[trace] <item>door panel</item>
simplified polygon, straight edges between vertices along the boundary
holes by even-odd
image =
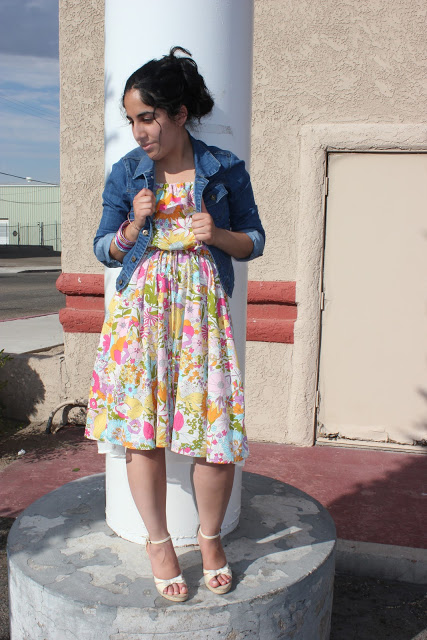
[[[412,444],[427,437],[427,153],[330,153],[328,157],[329,190],[327,200],[323,287],[325,301],[322,315],[319,381],[318,435],[338,434],[343,438]]]
[[[9,223],[8,219],[0,219],[0,245],[8,244],[9,242]]]

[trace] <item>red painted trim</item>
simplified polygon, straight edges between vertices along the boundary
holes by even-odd
[[[297,317],[296,296],[296,283],[291,281],[282,282],[272,281],[248,281],[247,331],[246,340],[251,341],[259,341],[277,343],[294,343],[294,324]]]
[[[104,319],[104,310],[87,310],[66,308],[59,311],[59,318],[64,330],[69,333],[100,333],[101,331]]]
[[[104,297],[96,296],[72,296],[68,295],[66,298],[66,308],[78,309],[87,310],[100,310],[104,311]]]
[[[283,343],[294,344],[294,320],[288,320],[273,318],[259,320],[250,318],[248,318],[247,327],[247,341],[258,341],[274,343]]]
[[[56,286],[58,290],[67,295],[78,296],[76,295],[91,296],[104,296],[104,276],[99,274],[74,274],[62,273],[56,281]]]
[[[295,320],[297,316],[297,307],[289,305],[269,304],[248,304],[247,309],[247,316],[248,320],[274,319],[287,320]]]
[[[295,298],[296,290],[296,282],[287,282],[249,281],[248,286],[247,329],[247,340],[283,343],[294,343],[294,323],[297,317],[297,310]],[[59,291],[66,294],[66,308],[60,311],[60,318],[64,331],[72,333],[101,333],[104,317],[104,279],[102,275],[88,274],[69,274],[63,273],[58,279],[56,285]]]
[[[292,305],[296,304],[295,300],[296,296],[296,282],[292,281],[248,281],[248,304],[260,304],[264,303],[268,304],[275,303]]]
[[[66,295],[66,308],[60,311],[59,318],[65,332],[72,333],[100,333],[104,319],[104,276],[97,274],[74,274],[62,273],[59,277],[56,284],[57,289]]]

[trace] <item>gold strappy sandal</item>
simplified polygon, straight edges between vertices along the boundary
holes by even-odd
[[[228,563],[224,567],[217,569],[211,570],[203,569],[204,580],[207,587],[211,592],[221,595],[225,594],[231,589],[232,583],[232,573]],[[220,574],[229,576],[231,578],[230,582],[224,585],[220,585],[217,587],[213,587],[210,583],[210,579],[215,578]],[[205,535],[199,526],[199,532],[202,537],[209,540],[215,539],[220,537],[220,533],[212,536]]]
[[[185,580],[181,574],[174,578],[170,579],[163,579],[157,578],[153,575],[155,585],[158,592],[161,596],[168,600],[176,602],[183,602],[188,599],[188,593],[183,593],[172,595],[163,592],[165,588],[172,584],[183,584],[187,586]],[[167,542],[171,539],[170,534],[168,537],[162,540],[157,541],[153,541],[147,538],[146,543],[146,550],[148,554],[148,544],[161,544]]]

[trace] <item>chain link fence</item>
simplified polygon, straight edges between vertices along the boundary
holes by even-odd
[[[52,246],[54,251],[61,251],[61,223],[48,223],[41,222],[31,225],[24,225],[19,223],[16,225],[10,225],[8,229],[9,240],[8,244],[15,245]]]

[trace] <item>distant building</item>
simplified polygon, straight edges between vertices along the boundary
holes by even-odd
[[[40,185],[27,184],[23,185],[0,185],[0,245],[23,245],[50,246],[56,251],[61,251],[60,187],[56,185]]]

